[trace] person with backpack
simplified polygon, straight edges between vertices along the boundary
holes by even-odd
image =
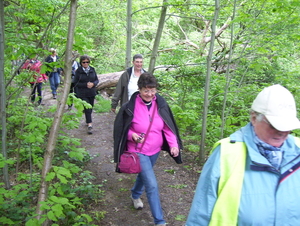
[[[300,195],[299,191],[300,183],[300,139],[291,134],[291,130],[300,129],[300,123],[297,117],[297,109],[293,95],[284,87],[278,84],[264,88],[253,101],[250,113],[250,122],[229,137],[218,142],[214,147],[211,155],[203,167],[185,226],[226,226],[230,225],[241,226],[291,226],[300,225]]]

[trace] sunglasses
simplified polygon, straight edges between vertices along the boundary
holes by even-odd
[[[91,63],[87,61],[84,62],[82,62],[83,64],[87,63]]]

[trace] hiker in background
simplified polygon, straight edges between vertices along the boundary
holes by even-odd
[[[75,82],[74,84],[75,73],[78,68],[81,65],[77,62],[76,58],[79,56],[77,56],[77,52],[74,52],[72,53],[74,60],[72,64],[71,78],[71,82],[70,89],[69,93],[74,93],[75,91],[74,92]],[[73,100],[71,96],[71,104],[68,105],[68,109],[70,110],[71,109],[73,105]]]
[[[247,125],[231,135],[229,139],[222,140],[219,145],[214,148],[212,154],[205,164],[200,177],[187,221],[185,226],[223,226],[228,225],[249,226],[300,225],[300,195],[299,191],[300,183],[300,156],[299,139],[290,134],[292,130],[300,128],[295,101],[293,96],[287,89],[280,85],[272,85],[262,90],[252,104],[250,115],[250,121]]]
[[[98,78],[97,74],[94,68],[90,66],[90,57],[86,55],[84,55],[80,57],[80,65],[77,70],[76,70],[74,79],[76,96],[91,105],[91,108],[88,108],[84,107],[84,111],[87,125],[87,132],[88,134],[92,134],[93,125],[92,124],[92,114],[94,103],[95,97],[97,93],[96,87],[99,81]]]
[[[46,75],[47,74],[41,74],[40,71],[42,63],[38,60],[35,58],[34,58],[30,60],[27,60],[21,68],[22,69],[26,70],[30,73],[32,74],[32,78],[29,83],[30,83],[32,89],[31,96],[31,102],[34,103],[36,98],[36,91],[38,95],[38,99],[37,104],[40,105],[42,101],[42,86],[43,82],[46,82],[48,78]]]
[[[129,100],[132,94],[138,90],[137,82],[141,74],[146,71],[142,68],[143,66],[143,57],[141,54],[137,54],[133,56],[133,66],[127,69],[121,76],[117,84],[116,89],[112,98],[111,103],[111,109],[114,113],[115,112],[119,102],[120,100],[120,106],[121,106]]]
[[[158,94],[156,89],[158,85],[155,77],[147,72],[140,75],[138,82],[139,91],[135,92],[127,103],[122,106],[116,117],[114,124],[114,161],[119,163],[119,157],[125,149],[130,152],[138,152],[142,170],[138,175],[131,191],[131,198],[135,209],[143,209],[143,203],[140,197],[145,190],[155,225],[166,225],[160,201],[158,185],[153,168],[161,150],[167,150],[177,163],[182,163],[180,149],[183,149],[177,126],[174,119],[171,111],[165,100]]]
[[[52,90],[53,98],[54,99],[58,98],[57,97],[57,89],[60,83],[60,74],[62,70],[61,68],[55,66],[51,66],[47,65],[48,67],[47,76],[48,74],[51,90]],[[56,62],[60,59],[59,58],[57,55],[56,49],[52,48],[50,50],[51,55],[48,56],[44,61],[50,64],[51,63]]]

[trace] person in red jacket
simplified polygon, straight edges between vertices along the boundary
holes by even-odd
[[[36,92],[38,96],[39,97],[37,102],[39,106],[40,105],[42,101],[42,86],[43,82],[47,81],[48,79],[49,78],[45,75],[47,74],[41,74],[40,71],[42,65],[41,61],[40,61],[35,58],[34,58],[30,60],[29,61],[28,59],[22,67],[22,69],[29,71],[27,72],[33,75],[29,82],[31,85],[32,90],[31,95],[31,102],[34,103],[36,98]]]

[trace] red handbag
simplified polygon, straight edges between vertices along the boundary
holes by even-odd
[[[131,152],[125,151],[120,157],[120,161],[118,165],[119,170],[121,173],[136,174],[141,172],[140,160],[138,154],[135,152]]]

